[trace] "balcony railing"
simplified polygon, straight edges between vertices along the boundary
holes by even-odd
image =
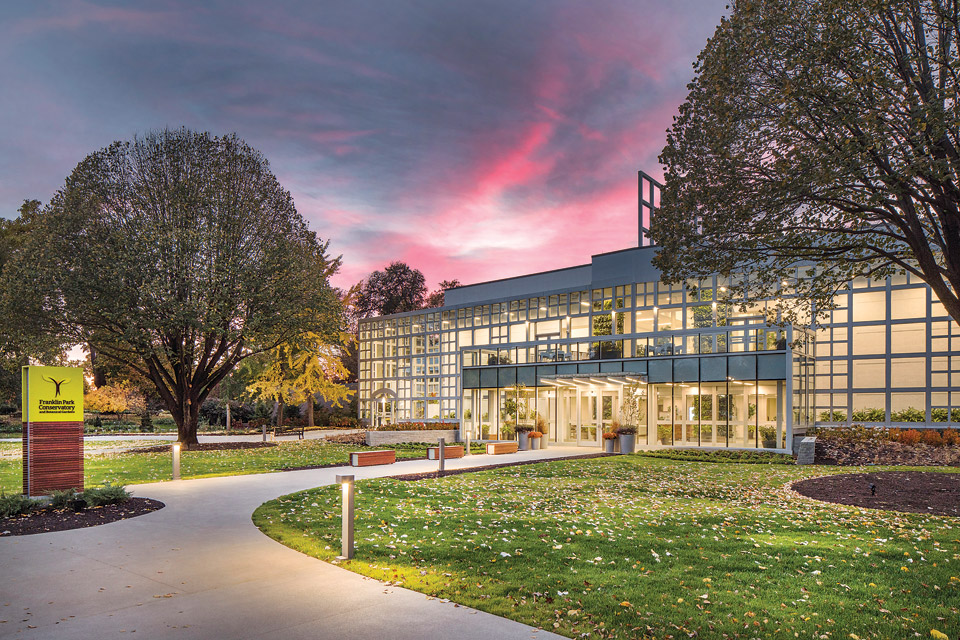
[[[767,325],[745,326],[641,335],[613,336],[593,336],[588,338],[556,339],[538,342],[527,342],[503,347],[491,346],[461,349],[464,367],[477,366],[540,363],[557,363],[595,360],[753,352],[786,351],[799,337],[798,347],[812,355],[812,332],[794,327],[775,327]]]

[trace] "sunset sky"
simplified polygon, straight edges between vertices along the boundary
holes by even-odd
[[[90,152],[149,129],[187,127],[219,134],[234,132],[265,154],[281,183],[293,194],[299,210],[345,263],[335,283],[345,287],[396,259],[423,270],[431,290],[443,278],[468,283],[587,262],[591,254],[635,246],[637,233],[636,170],[660,176],[657,160],[673,115],[685,97],[693,62],[725,12],[726,0],[454,0],[146,2],[81,2],[4,2],[0,10],[0,215],[13,217],[24,198],[49,199],[77,163]]]

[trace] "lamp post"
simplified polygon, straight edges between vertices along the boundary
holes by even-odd
[[[342,535],[341,533],[342,544],[341,555],[336,558],[342,560],[351,559],[354,555],[354,475],[336,475],[336,482],[341,485],[342,495]]]
[[[180,462],[181,444],[179,442],[172,444],[172,480],[180,480]]]
[[[438,445],[438,455],[439,467],[438,471],[439,475],[443,475],[445,464],[445,438],[439,438]]]

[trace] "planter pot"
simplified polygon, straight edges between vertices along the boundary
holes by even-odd
[[[617,439],[604,439],[604,449],[605,453],[615,453],[616,449]]]
[[[772,449],[777,447],[777,444],[775,439],[770,439],[772,440],[763,440],[762,443],[762,447]]]
[[[529,450],[530,446],[530,440],[528,432],[522,432],[518,434],[519,442],[519,450],[524,451]]]
[[[540,449],[540,446],[542,438],[529,438],[530,450],[536,450]]]
[[[636,434],[620,434],[618,437],[620,445],[620,452],[623,454],[630,454],[634,453],[636,440]]]

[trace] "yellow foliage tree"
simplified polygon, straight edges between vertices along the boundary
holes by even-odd
[[[285,404],[299,405],[317,394],[338,406],[349,400],[353,392],[344,385],[333,380],[346,378],[348,372],[340,358],[338,345],[330,345],[318,334],[308,333],[295,342],[282,344],[268,354],[269,359],[265,367],[247,388],[247,394],[260,399],[277,401],[280,405],[278,415],[278,425],[282,424]],[[308,402],[308,426],[313,426],[313,402]],[[354,338],[348,334],[340,333],[341,345]]]
[[[105,385],[90,391],[84,397],[84,405],[87,410],[99,413],[115,413],[119,419],[121,414],[127,411],[143,412],[145,406],[145,402],[142,394],[137,390],[125,385]]]

